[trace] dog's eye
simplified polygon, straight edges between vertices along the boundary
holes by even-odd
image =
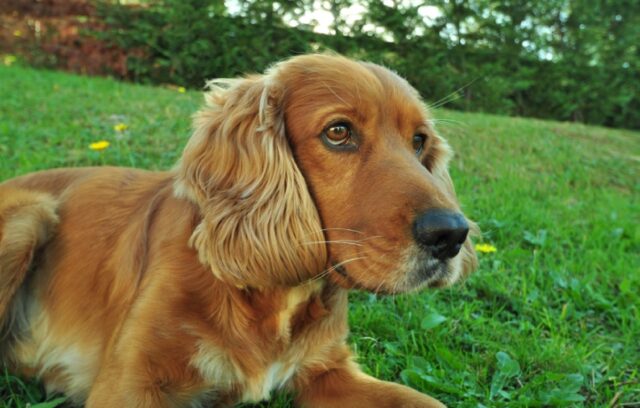
[[[423,134],[417,134],[413,136],[412,144],[415,151],[418,156],[422,153],[427,136]]]
[[[330,126],[323,132],[323,138],[326,143],[330,146],[335,147],[339,147],[353,145],[352,136],[353,138],[353,132],[349,124],[345,123],[338,123]]]
[[[349,141],[351,137],[351,129],[345,124],[338,124],[327,128],[326,135],[329,142],[336,145],[341,145]]]

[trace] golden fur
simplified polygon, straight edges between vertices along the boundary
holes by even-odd
[[[475,267],[475,255],[468,237],[460,254],[443,263],[438,274],[426,277],[417,273],[429,260],[412,239],[411,226],[415,215],[435,207],[460,211],[446,167],[450,151],[445,141],[435,134],[418,95],[402,78],[379,66],[330,55],[306,55],[277,64],[265,74],[211,83],[205,106],[194,118],[194,131],[177,166],[169,172],[153,172],[113,167],[48,170],[0,183],[0,357],[15,373],[41,378],[48,390],[66,393],[74,402],[91,407],[170,407],[225,406],[268,398],[271,390],[284,389],[294,392],[297,404],[306,407],[441,407],[437,400],[400,385],[377,380],[360,372],[347,347],[347,288],[391,293],[450,284]],[[322,144],[319,134],[335,120],[348,120],[358,131],[359,148],[354,151],[335,151]],[[417,130],[428,136],[424,150],[417,158],[410,141]]]

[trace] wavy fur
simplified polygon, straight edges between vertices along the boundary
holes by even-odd
[[[377,292],[393,293],[451,284],[477,264],[469,238],[459,254],[440,261],[414,242],[411,229],[417,215],[434,208],[461,211],[447,168],[451,148],[431,129],[429,117],[416,91],[394,72],[372,64],[356,62],[336,55],[305,55],[279,63],[263,75],[211,82],[204,108],[195,115],[193,133],[178,164],[169,172],[157,172],[111,167],[47,170],[0,183],[0,320],[6,335],[0,339],[0,358],[15,374],[39,378],[50,392],[64,392],[73,404],[95,407],[215,407],[268,398],[274,390],[291,390],[298,406],[317,408],[332,407],[443,407],[437,400],[401,385],[376,379],[361,372],[349,351],[347,289],[356,288]],[[334,148],[325,140],[327,129],[338,123],[350,126],[349,149]],[[416,152],[411,139],[418,132],[428,137],[423,153]]]
[[[209,265],[217,278],[236,285],[265,287],[296,284],[312,277],[326,262],[326,253],[323,245],[299,246],[303,242],[322,241],[322,227],[314,204],[308,192],[305,181],[294,160],[286,137],[281,102],[283,91],[273,84],[269,84],[269,76],[261,77],[256,76],[239,80],[213,81],[209,83],[210,90],[206,97],[206,107],[195,116],[193,134],[177,167],[176,192],[197,204],[203,217],[190,239],[190,244],[197,249],[201,261]]]

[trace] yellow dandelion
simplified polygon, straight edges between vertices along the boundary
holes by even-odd
[[[16,37],[20,37],[22,36],[22,32],[19,30],[15,30],[13,33],[14,36]]]
[[[120,133],[125,131],[128,129],[128,125],[127,125],[123,123],[119,123],[114,126],[114,130],[117,132],[121,132]]]
[[[186,92],[186,88],[181,86],[177,88],[178,92],[180,93],[184,93]]]
[[[104,140],[101,140],[90,144],[89,147],[92,150],[96,151],[100,151],[105,149],[109,147],[110,143],[109,142]]]
[[[486,243],[482,243],[480,244],[476,244],[475,247],[476,251],[483,253],[492,253],[497,252],[497,248],[491,244]]]
[[[3,58],[3,64],[6,66],[10,66],[14,63],[16,62],[17,58],[13,55],[5,55]]]

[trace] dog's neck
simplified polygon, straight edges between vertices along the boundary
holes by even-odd
[[[186,244],[194,229],[202,220],[197,207],[185,200],[174,198],[168,202],[172,207],[169,214],[180,214],[185,223],[176,228],[174,223],[164,229],[174,232],[168,236],[163,237],[164,241],[184,242],[183,255],[168,262],[175,262],[175,270],[184,270],[182,282],[190,294],[190,302],[194,303],[196,298],[202,308],[200,316],[209,321],[210,327],[215,327],[240,339],[248,335],[271,339],[279,339],[287,342],[290,337],[295,336],[296,331],[320,319],[328,313],[335,311],[335,292],[344,290],[339,288],[326,276],[312,278],[295,286],[282,286],[258,287],[254,285],[245,285],[229,282],[216,276],[211,270],[210,266],[202,262],[196,249]],[[168,215],[157,218],[162,222],[170,223],[173,218]]]
[[[295,335],[297,331],[321,318],[327,314],[331,305],[327,303],[328,295],[335,290],[331,284],[322,279],[318,279],[292,287],[265,288],[233,287],[228,288],[233,292],[232,297],[242,300],[236,304],[248,313],[248,317],[255,329],[259,327],[271,335],[268,337],[287,342]]]

